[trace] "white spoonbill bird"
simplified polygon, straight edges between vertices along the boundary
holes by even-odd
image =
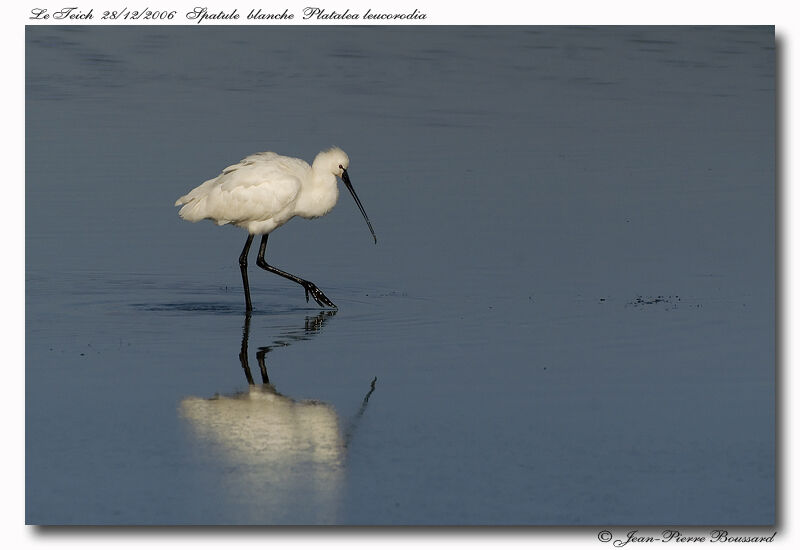
[[[335,206],[338,197],[337,176],[342,179],[364,217],[376,244],[377,239],[369,219],[351,184],[347,171],[349,159],[345,152],[336,147],[318,153],[311,165],[300,159],[278,155],[273,152],[256,153],[224,169],[220,175],[205,182],[177,200],[174,206],[182,206],[179,212],[181,218],[194,222],[205,219],[213,220],[218,225],[233,224],[248,230],[248,236],[239,260],[248,312],[252,310],[247,271],[247,257],[254,235],[262,235],[256,263],[259,267],[298,283],[304,288],[307,302],[310,294],[321,307],[336,308],[335,304],[313,283],[269,265],[264,257],[269,234],[295,216],[311,219],[325,215]]]

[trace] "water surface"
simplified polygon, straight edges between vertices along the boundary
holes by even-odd
[[[35,524],[725,524],[771,524],[775,516],[774,297],[774,28],[307,27],[37,27],[26,30],[26,521]],[[255,268],[252,250],[250,280],[255,311],[246,318],[237,259],[246,237],[240,229],[182,222],[172,205],[177,197],[252,152],[269,150],[309,159],[333,143],[350,153],[350,176],[376,229],[377,247],[347,193],[329,215],[316,221],[294,220],[271,236],[267,257],[277,266],[312,280],[340,307],[333,315],[305,303],[302,288]]]

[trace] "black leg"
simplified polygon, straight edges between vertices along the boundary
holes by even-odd
[[[248,356],[248,342],[251,316],[249,311],[248,311],[245,318],[243,333],[239,358],[247,380],[249,385],[253,387],[254,383],[249,365]]]
[[[246,304],[246,311],[251,312],[253,308],[252,307],[247,271],[247,258],[252,241],[254,237],[252,234],[249,234],[243,250],[239,258],[239,261],[244,288]]]
[[[259,366],[261,372],[261,376],[263,384],[270,384],[265,359],[268,349],[262,348],[257,351],[256,356]]]
[[[256,263],[260,267],[272,273],[276,274],[300,284],[305,289],[306,299],[308,303],[309,293],[321,307],[325,307],[336,308],[335,304],[325,296],[323,292],[311,282],[300,278],[270,265],[265,260],[264,255],[267,243],[268,234],[263,234]]]

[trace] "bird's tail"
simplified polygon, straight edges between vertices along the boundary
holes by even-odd
[[[183,219],[194,222],[204,219],[209,216],[208,207],[208,194],[217,179],[215,178],[205,182],[179,198],[175,201],[175,206],[182,206],[179,212],[179,216]]]
[[[203,207],[204,199],[195,197],[190,194],[181,197],[175,202],[175,206],[182,206],[178,213],[181,218],[192,222],[200,221],[205,218]]]

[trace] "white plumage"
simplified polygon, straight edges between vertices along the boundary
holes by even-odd
[[[232,224],[242,227],[252,234],[265,234],[282,225],[296,215],[308,218],[318,217],[330,212],[339,196],[336,180],[349,165],[349,157],[340,149],[334,148],[318,154],[313,167],[303,160],[279,155],[273,152],[256,153],[225,169],[216,177],[205,182],[176,201],[176,206],[184,205],[178,213],[182,218],[194,222],[204,219],[211,219],[219,225]]]
[[[295,216],[311,219],[325,215],[334,207],[338,198],[337,177],[341,178],[350,192],[366,221],[375,241],[375,233],[364,209],[353,188],[348,176],[349,156],[336,146],[318,154],[311,165],[300,159],[278,155],[272,151],[253,154],[226,168],[216,177],[205,182],[177,200],[174,206],[181,206],[179,217],[192,222],[209,219],[219,225],[232,224],[246,229],[249,234],[240,261],[248,311],[252,309],[246,270],[246,258],[254,235],[263,235],[256,265],[300,284],[305,288],[307,301],[310,293],[321,306],[335,307],[333,303],[312,283],[268,265],[263,257],[268,234]]]

